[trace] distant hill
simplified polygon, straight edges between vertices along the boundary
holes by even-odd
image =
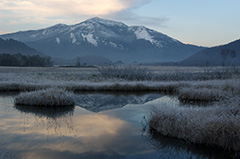
[[[227,44],[206,49],[205,49],[199,52],[180,62],[175,64],[179,65],[192,66],[207,66],[205,65],[213,66],[232,65],[240,65],[240,39]]]
[[[31,48],[25,44],[21,42],[11,39],[4,40],[0,38],[0,55],[1,53],[14,54],[21,53],[23,55],[38,55],[43,56],[43,54],[32,48]]]
[[[97,18],[92,18],[77,24],[73,25],[58,24],[50,27],[38,30],[23,31],[4,35],[0,35],[1,38],[6,39],[11,38],[25,43],[29,46],[49,56],[65,59],[76,59],[77,57],[92,56],[100,56],[115,62],[120,61],[127,63],[138,62],[154,62],[177,61],[182,60],[205,48],[192,45],[187,45],[177,40],[159,32],[142,26],[127,26],[126,24],[119,22],[103,19],[96,17]]]

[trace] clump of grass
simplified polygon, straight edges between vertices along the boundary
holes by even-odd
[[[149,122],[149,126],[161,134],[166,136],[175,137],[179,138],[191,143],[208,145],[236,151],[240,151],[240,105],[239,98],[233,98],[231,102],[230,101],[223,103],[210,107],[183,107],[171,106],[164,104],[153,109]]]
[[[219,89],[203,88],[199,88],[195,87],[187,88],[185,86],[185,88],[178,89],[179,93],[178,97],[180,101],[218,101],[223,99],[227,96],[226,92],[222,91]]]
[[[74,105],[74,101],[72,93],[68,92],[63,89],[55,88],[49,88],[49,89],[33,91],[31,92],[25,92],[21,93],[14,99],[15,105],[22,105],[41,106],[72,106]]]

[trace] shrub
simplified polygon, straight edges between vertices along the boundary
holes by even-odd
[[[63,89],[58,89],[60,88],[54,89],[55,88],[51,88],[44,90],[40,90],[29,92],[20,93],[15,99],[15,105],[22,105],[41,106],[73,106],[74,104],[74,100],[72,96],[72,93],[68,92],[67,92]]]

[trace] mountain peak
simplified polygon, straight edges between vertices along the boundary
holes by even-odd
[[[67,27],[67,25],[62,23],[60,23],[53,26],[54,27]]]
[[[111,26],[117,26],[115,25],[120,26],[126,26],[126,24],[124,24],[124,23],[111,20],[101,18],[97,17],[93,17],[93,18],[88,19],[84,22],[89,22],[98,23]]]
[[[53,29],[58,28],[59,28],[59,29],[68,27],[68,25],[61,23],[54,25],[47,28],[45,29],[50,29],[55,28]]]

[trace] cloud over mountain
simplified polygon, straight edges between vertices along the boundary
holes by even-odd
[[[156,18],[144,17],[134,14],[134,10],[152,2],[152,0],[93,0],[40,0],[42,1],[34,0],[1,0],[0,7],[0,34],[16,31],[30,29],[35,29],[59,23],[73,24],[86,19],[90,17],[97,16],[129,22],[132,24],[140,24],[139,20],[145,20],[147,19],[151,21],[149,24],[155,23]],[[156,19],[159,22],[166,22],[164,17],[163,21],[161,17]],[[138,23],[135,22],[138,21]]]
[[[50,18],[63,17],[74,17],[81,16],[79,17],[88,16],[105,15],[110,14],[131,8],[135,8],[152,1],[148,0],[133,0],[129,1],[125,0],[87,0],[89,1],[83,0],[41,0],[42,1],[36,0],[2,0],[0,4],[1,19],[8,15],[8,17],[16,18],[20,18],[20,21],[23,17],[26,19],[33,17],[46,18],[46,19]]]

